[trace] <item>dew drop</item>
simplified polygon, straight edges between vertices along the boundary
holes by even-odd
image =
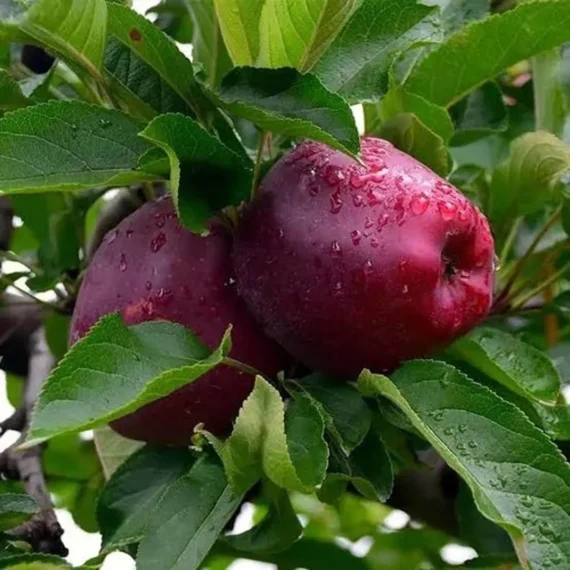
[[[155,215],[155,224],[157,228],[163,228],[165,224],[165,219],[163,215],[163,214],[158,213],[156,214]]]
[[[389,216],[388,214],[384,214],[378,218],[377,227],[377,231],[380,233],[387,224],[389,220]]]
[[[402,294],[406,295],[409,291],[409,289],[408,285],[405,285],[402,289]]]
[[[370,243],[371,247],[376,248],[380,247],[379,246],[379,242],[377,238],[376,237],[372,237],[370,240]]]
[[[447,201],[445,202],[441,202],[437,205],[442,218],[445,221],[450,221],[454,219],[457,210],[456,205],[451,202]]]
[[[339,185],[338,184],[340,180],[338,176],[338,172],[340,172],[338,169],[329,165],[326,170],[325,177],[326,182],[330,185],[333,186]]]
[[[363,205],[364,203],[364,197],[358,194],[354,194],[356,195],[353,195],[353,203],[355,207],[359,207]]]
[[[99,121],[101,128],[105,129],[111,126],[112,124],[112,122],[106,119],[101,118]]]
[[[469,212],[467,208],[464,208],[460,210],[458,215],[460,220],[464,222],[465,220],[466,222],[469,217]]]
[[[121,254],[119,266],[120,271],[123,272],[127,269],[127,262],[125,254]]]
[[[330,196],[330,201],[331,205],[330,209],[331,213],[336,214],[338,214],[342,208],[343,202],[341,198],[339,193],[338,192]]]
[[[342,254],[342,249],[340,243],[337,241],[335,240],[331,242],[331,251],[333,254],[338,256]]]
[[[451,185],[443,181],[439,180],[435,183],[435,188],[445,194],[449,194],[452,192],[453,188]]]
[[[349,182],[351,187],[355,189],[359,189],[363,187],[366,181],[364,177],[355,172],[353,172],[350,177],[350,178]]]
[[[364,228],[367,229],[374,227],[374,223],[370,216],[367,216],[364,223]]]
[[[449,428],[445,428],[444,433],[445,435],[450,436],[454,435],[455,431],[456,430],[452,427],[447,427]]]
[[[131,238],[134,233],[132,230],[127,230],[126,232],[126,236],[127,238]]]
[[[443,411],[433,411],[428,413],[428,416],[432,418],[433,420],[437,422],[441,422],[443,420],[444,416]]]
[[[463,424],[460,424],[458,427],[458,431],[461,433],[465,433],[468,429],[467,425]]]
[[[359,230],[355,230],[350,233],[350,234],[352,242],[354,245],[359,245],[360,241],[361,243],[362,236],[361,232]]]
[[[382,192],[377,189],[371,189],[368,193],[367,198],[368,196],[368,205],[372,207],[382,202],[383,196]]]
[[[152,283],[150,281],[146,281],[145,287],[147,291],[150,291],[152,288]]]
[[[520,502],[524,507],[530,508],[533,506],[534,502],[531,496],[526,495],[526,496],[521,497]]]
[[[159,232],[156,237],[152,239],[151,244],[151,250],[155,253],[159,251],[165,244],[166,242],[166,236],[163,232]]]
[[[478,443],[477,442],[473,440],[468,442],[468,446],[472,449],[476,449],[478,447]]]
[[[337,282],[334,287],[333,292],[333,296],[338,296],[342,295],[342,286],[341,282]]]
[[[372,264],[371,260],[367,260],[364,264],[364,265],[363,269],[365,274],[370,274],[373,270],[373,262]]]
[[[429,200],[427,196],[423,194],[415,197],[411,199],[410,205],[412,212],[416,215],[421,215],[425,213],[429,205]]]

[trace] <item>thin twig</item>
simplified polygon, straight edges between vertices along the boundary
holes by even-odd
[[[234,368],[251,375],[256,376],[264,376],[261,372],[254,368],[246,364],[228,357],[224,357],[222,363],[230,367]]]
[[[523,307],[526,303],[539,294],[563,276],[563,275],[570,270],[570,262],[568,262],[558,271],[549,276],[546,280],[530,291],[515,304],[513,304],[513,309],[517,309]]]
[[[265,147],[268,135],[268,131],[263,131],[260,135],[259,140],[256,159],[253,175],[251,194],[251,198],[252,200],[255,196],[260,179],[261,172],[261,168],[263,157]]]

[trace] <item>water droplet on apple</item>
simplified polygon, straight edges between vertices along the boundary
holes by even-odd
[[[123,272],[127,269],[127,262],[125,254],[121,254],[119,266],[120,271]]]
[[[337,282],[334,287],[333,291],[333,295],[335,296],[339,296],[342,295],[342,286],[341,282]]]
[[[146,290],[149,291],[152,289],[152,285],[151,281],[146,281],[145,286]]]
[[[360,231],[359,230],[355,230],[350,233],[353,245],[359,245],[361,241],[362,237],[362,235]]]
[[[127,238],[131,238],[134,232],[131,230],[127,230],[126,232],[126,236]]]
[[[342,254],[342,249],[340,243],[336,240],[335,240],[331,242],[331,251],[333,254],[338,256]]]
[[[406,295],[408,293],[409,289],[408,285],[405,285],[402,290],[402,294]]]
[[[364,200],[363,196],[359,194],[355,194],[354,196],[353,194],[353,203],[355,207],[359,207],[363,205],[364,204]]]
[[[452,192],[453,188],[451,185],[443,181],[439,180],[435,183],[435,188],[440,191],[446,194],[450,194]]]
[[[370,216],[367,216],[364,223],[364,227],[365,229],[369,229],[373,227],[374,225],[374,223]]]
[[[382,202],[383,196],[382,192],[377,189],[371,189],[368,193],[367,198],[368,196],[368,205],[372,207]]]
[[[469,211],[467,207],[466,206],[460,210],[458,215],[461,222],[462,221],[467,221],[469,217]]]
[[[501,261],[497,254],[495,252],[493,260],[493,269],[494,271],[498,271],[500,270],[502,266]]]
[[[410,207],[412,211],[415,215],[421,215],[426,212],[429,206],[429,198],[424,194],[420,194],[422,195],[416,196],[412,199],[410,203]]]
[[[380,247],[379,246],[379,242],[377,238],[376,237],[372,237],[370,240],[370,243],[371,247],[376,248]]]
[[[119,230],[113,230],[107,234],[107,243],[110,244],[114,242],[117,238],[119,235]]]
[[[330,208],[331,213],[336,214],[338,214],[342,208],[343,202],[341,198],[339,193],[338,192],[336,193],[331,195],[330,198],[331,207]]]
[[[161,228],[164,227],[165,223],[165,219],[163,214],[159,213],[155,214],[155,223],[157,228]]]
[[[389,216],[388,214],[384,214],[378,218],[377,227],[377,231],[380,233],[387,224],[389,220]]]
[[[363,269],[364,273],[367,274],[371,273],[373,270],[373,264],[371,260],[367,260],[364,264]]]
[[[442,218],[445,221],[449,221],[453,220],[457,212],[457,208],[455,204],[448,201],[438,203],[438,208]]]
[[[366,181],[365,181],[364,177],[357,173],[358,172],[353,172],[350,177],[349,181],[350,185],[353,189],[359,189],[363,187]]]
[[[469,278],[470,274],[469,271],[465,270],[461,270],[459,273],[459,275],[462,279],[466,279]]]
[[[166,236],[163,232],[159,232],[156,237],[151,240],[151,251],[155,253],[157,252],[165,245],[166,241]]]

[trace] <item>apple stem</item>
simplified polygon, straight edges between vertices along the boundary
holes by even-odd
[[[538,295],[564,275],[570,268],[570,262],[568,262],[558,271],[553,273],[545,280],[521,298],[516,305],[512,306],[515,310],[523,307],[530,300]]]
[[[251,199],[254,198],[260,181],[261,167],[263,159],[263,155],[264,151],[268,138],[269,133],[266,131],[260,132],[260,134],[255,165],[254,168],[252,184],[251,195]]]
[[[223,357],[222,364],[241,371],[254,376],[264,376],[262,373],[253,367],[240,361],[233,359],[229,357]]]
[[[560,220],[562,209],[562,207],[558,207],[542,228],[536,235],[532,242],[523,256],[519,259],[514,268],[511,275],[502,291],[498,295],[494,301],[494,305],[497,305],[507,300],[508,297],[517,279],[521,274],[527,263],[544,237],[556,223]]]

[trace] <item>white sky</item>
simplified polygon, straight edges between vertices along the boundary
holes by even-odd
[[[99,533],[86,533],[74,523],[70,514],[63,510],[58,510],[57,515],[64,532],[63,540],[69,550],[68,561],[74,565],[81,565],[87,560],[98,555],[101,539]],[[121,553],[113,553],[107,557],[102,570],[136,570],[135,562],[128,555]],[[472,549],[456,546],[450,546],[445,549],[445,559],[450,563],[460,564],[476,555]],[[365,556],[371,546],[371,541],[367,536],[355,543],[344,540],[339,541],[340,545],[350,550],[357,556]],[[259,563],[246,560],[238,560],[231,565],[230,570],[276,570],[274,565]],[[9,403],[6,394],[5,377],[0,370],[0,418],[6,418],[12,413],[13,409]],[[243,532],[252,526],[252,509],[246,506],[236,521],[236,532]],[[404,513],[395,510],[386,521],[387,526],[394,529],[401,528],[407,524],[409,517]],[[158,0],[134,0],[133,5],[134,9],[141,13],[156,4]],[[17,439],[17,434],[10,432],[0,439],[0,450],[4,449]],[[359,131],[363,132],[363,116],[361,105],[353,107]],[[183,51],[188,54],[189,50],[181,46]]]

